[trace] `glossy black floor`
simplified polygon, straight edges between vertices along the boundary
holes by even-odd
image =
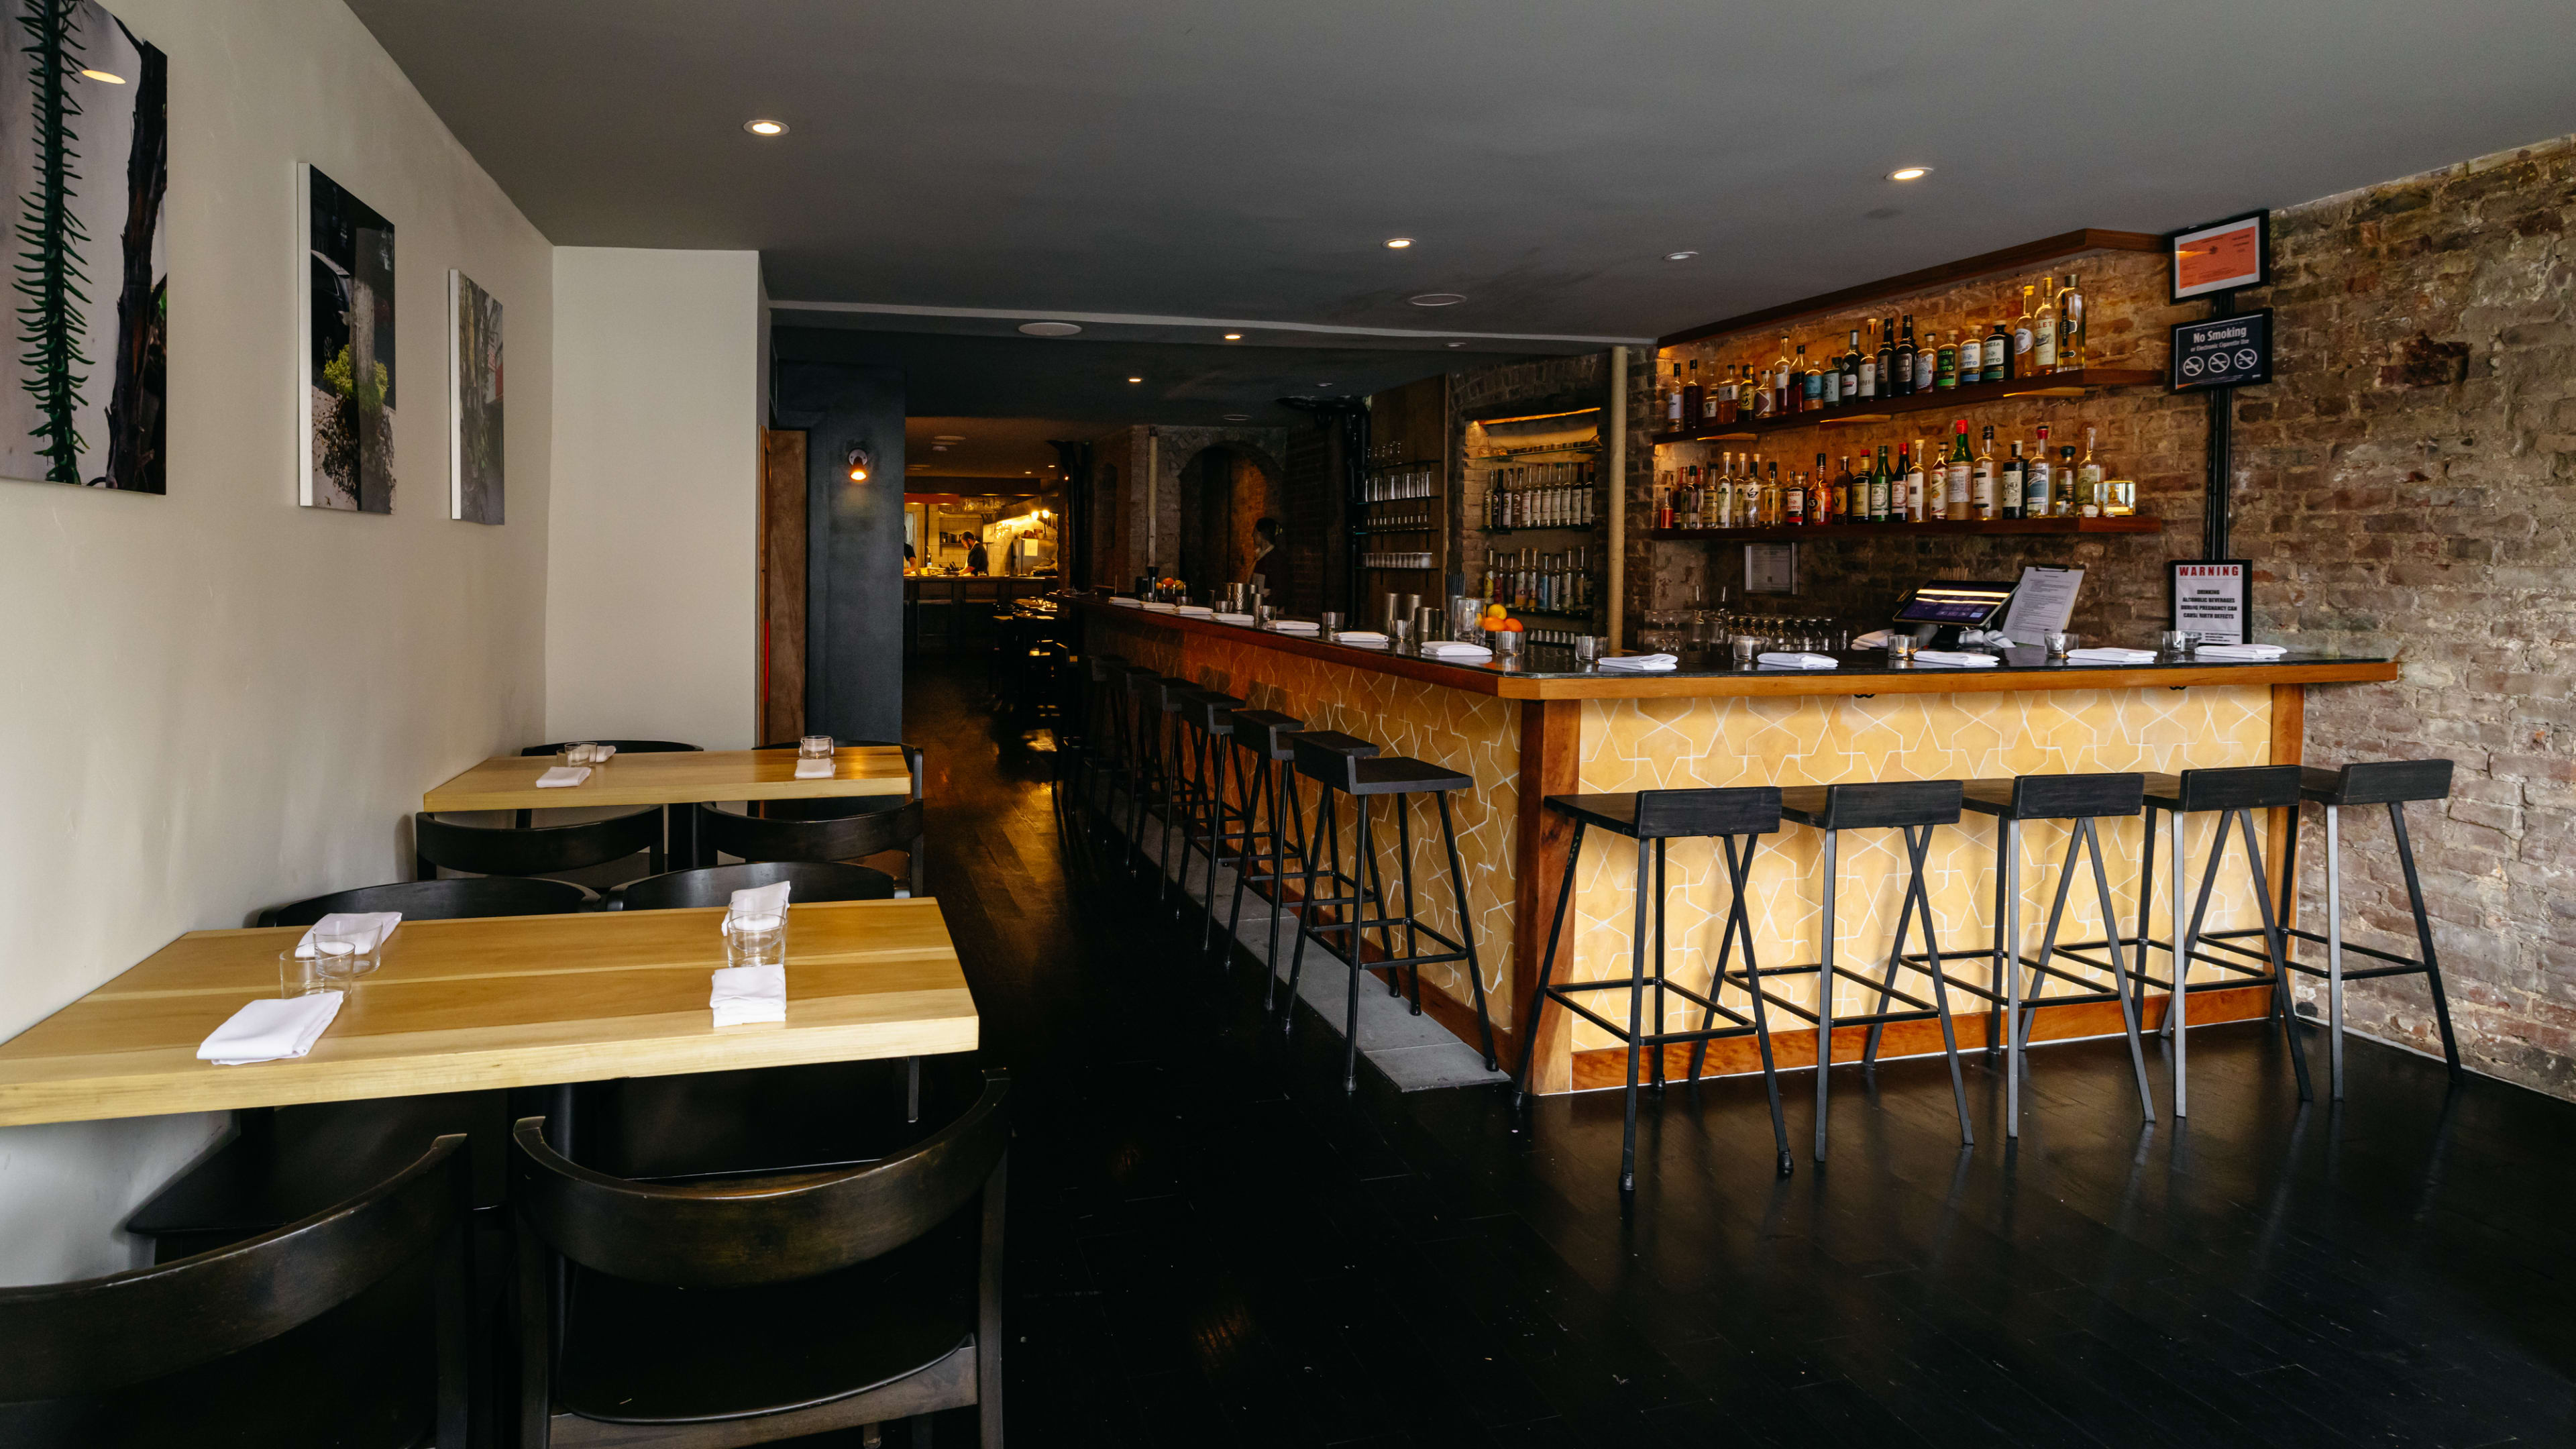
[[[2347,1104],[2300,1109],[2278,1043],[2245,1026],[2194,1034],[2192,1119],[2142,1131],[2121,1052],[2090,1044],[2042,1050],[2021,1145],[2004,1147],[1996,1076],[1970,1073],[1980,1145],[1959,1151],[1944,1071],[1922,1061],[1836,1082],[1833,1163],[1776,1181],[1758,1081],[1714,1082],[1648,1107],[1634,1209],[1616,1195],[1616,1095],[1545,1099],[1519,1128],[1493,1088],[1397,1095],[1366,1072],[1355,1100],[1339,1092],[1337,1040],[1306,1015],[1288,1046],[1263,1027],[1257,971],[1239,957],[1228,974],[1126,880],[1064,850],[1049,812],[1043,735],[1024,745],[985,714],[980,664],[917,667],[908,684],[906,737],[929,749],[931,874],[984,1017],[984,1061],[1015,1072],[1007,1379],[1011,1438],[1021,1445],[2576,1444],[2576,1107],[2478,1079],[2452,1091],[2437,1063],[2356,1041]],[[1803,1141],[1807,1077],[1788,1082],[1792,1141]]]

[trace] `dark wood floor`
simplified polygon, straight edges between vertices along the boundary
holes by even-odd
[[[1921,1061],[1836,1081],[1833,1163],[1775,1181],[1758,1080],[1724,1080],[1647,1105],[1634,1209],[1616,1195],[1616,1095],[1545,1099],[1520,1126],[1494,1088],[1398,1095],[1366,1072],[1355,1100],[1339,1092],[1336,1040],[1307,1015],[1288,1044],[1263,1028],[1257,972],[1244,957],[1222,971],[1126,881],[1067,857],[1047,804],[1045,750],[995,729],[982,707],[980,663],[917,668],[908,683],[906,736],[929,750],[931,872],[985,1019],[984,1061],[1016,1073],[1007,1366],[1011,1437],[1021,1445],[2576,1444],[2576,1107],[2480,1079],[2450,1090],[2437,1063],[2355,1041],[2348,1103],[2300,1110],[2278,1043],[2249,1026],[2195,1033],[2191,1122],[2141,1129],[2120,1051],[2088,1044],[2042,1050],[2020,1147],[2002,1146],[1999,1078],[1970,1072],[1981,1145],[1959,1151],[1943,1069]],[[1807,1130],[1805,1074],[1787,1083],[1793,1143]]]

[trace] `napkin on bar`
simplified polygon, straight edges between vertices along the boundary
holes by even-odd
[[[715,969],[713,973],[710,1003],[715,1027],[785,1021],[785,971],[780,965]]]
[[[196,1057],[218,1065],[239,1065],[305,1056],[334,1020],[345,995],[336,990],[291,997],[254,999],[235,1013],[201,1043]]]
[[[301,958],[310,958],[315,954],[314,937],[321,932],[356,938],[357,955],[369,955],[378,950],[403,919],[400,912],[376,912],[372,913],[331,913],[324,916],[311,927],[299,941],[294,953]]]
[[[1254,621],[1253,615],[1233,613],[1215,613],[1212,617],[1217,622],[1231,625],[1244,626],[1252,625]]]
[[[833,758],[800,758],[795,766],[794,777],[800,779],[828,779],[834,777],[836,762]]]
[[[2130,665],[2152,663],[2158,658],[2156,651],[2108,647],[2073,649],[2065,656],[2070,663]]]
[[[2229,660],[2267,661],[2278,658],[2287,652],[2282,645],[2244,643],[2201,645],[2194,650],[2196,657]]]
[[[1828,656],[1801,652],[1767,652],[1759,655],[1759,662],[1764,666],[1793,669],[1816,670],[1838,668],[1838,661]]]
[[[1894,633],[1892,629],[1880,629],[1857,636],[1852,641],[1852,648],[1863,650],[1884,649],[1889,643]]]
[[[555,766],[547,769],[538,776],[535,782],[536,788],[560,788],[576,786],[584,782],[591,772],[591,767]]]
[[[1204,618],[1213,616],[1215,612],[1213,608],[1206,606],[1184,604],[1176,606],[1175,612],[1183,616]]]
[[[1470,662],[1490,659],[1493,652],[1490,648],[1462,641],[1435,641],[1422,646],[1422,654],[1440,659]]]
[[[1319,625],[1317,621],[1292,619],[1274,619],[1270,627],[1276,632],[1303,634],[1314,634],[1319,632]]]
[[[1996,657],[1990,654],[1949,651],[1918,650],[1914,657],[1918,662],[1961,667],[1992,667],[1998,663]]]
[[[1666,653],[1601,657],[1596,663],[1601,669],[1647,672],[1668,672],[1673,670],[1678,662],[1677,656]]]
[[[1170,603],[1149,601],[1142,606],[1150,611],[1165,612],[1177,612],[1178,606]]]
[[[1125,596],[1112,596],[1108,601],[1114,605],[1129,607],[1140,607],[1144,601],[1135,597]]]
[[[1342,631],[1336,635],[1336,642],[1358,647],[1381,648],[1388,643],[1388,635],[1374,631]]]

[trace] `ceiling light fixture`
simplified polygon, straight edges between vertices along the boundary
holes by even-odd
[[[1026,335],[1042,337],[1064,337],[1078,334],[1084,329],[1078,324],[1059,321],[1035,321],[1022,324],[1016,329]]]
[[[1463,348],[1466,344],[1462,341],[1452,341],[1445,344],[1446,347],[1454,349],[1459,348]]]
[[[103,70],[93,69],[83,69],[78,73],[85,78],[109,84],[122,85],[127,83],[124,77]]]
[[[1886,174],[1889,181],[1906,182],[1917,180],[1929,174],[1933,168],[1926,166],[1905,166]]]
[[[1140,376],[1131,376],[1126,380],[1132,384],[1140,384],[1144,379]]]
[[[1664,258],[1667,262],[1680,262],[1692,259],[1700,254],[1695,250],[1681,250],[1666,254]]]
[[[744,129],[753,134],[765,137],[774,137],[785,133],[788,128],[784,123],[769,119],[755,119],[745,123]]]
[[[1228,413],[1223,415],[1223,421],[1234,422],[1245,422],[1250,420],[1251,415],[1244,413]]]
[[[1408,248],[1414,245],[1414,238],[1398,236],[1387,239],[1383,244],[1388,249],[1400,250]]]
[[[1411,304],[1419,307],[1432,308],[1451,306],[1468,300],[1463,294],[1435,292],[1416,295],[1408,299]]]
[[[1330,382],[1319,382],[1315,385],[1319,388],[1329,388],[1335,385]]]
[[[1236,332],[1223,333],[1223,340],[1230,341],[1237,341],[1242,340],[1243,334]]]

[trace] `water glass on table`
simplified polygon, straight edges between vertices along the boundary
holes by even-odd
[[[1601,652],[1602,638],[1598,636],[1579,635],[1574,637],[1572,645],[1574,663],[1578,669],[1588,671],[1596,668]]]
[[[800,737],[798,744],[798,755],[800,759],[828,759],[834,757],[836,746],[835,737],[828,735],[806,735]]]
[[[591,767],[601,762],[601,750],[597,742],[565,743],[557,749],[558,765],[566,767]]]
[[[317,927],[312,933],[314,953],[311,959],[312,974],[334,986],[372,969],[377,964],[374,955],[360,948],[373,944],[354,934],[324,930]]]
[[[726,965],[730,968],[758,966],[784,966],[786,919],[783,913],[747,914],[729,910],[721,925],[726,948]]]

